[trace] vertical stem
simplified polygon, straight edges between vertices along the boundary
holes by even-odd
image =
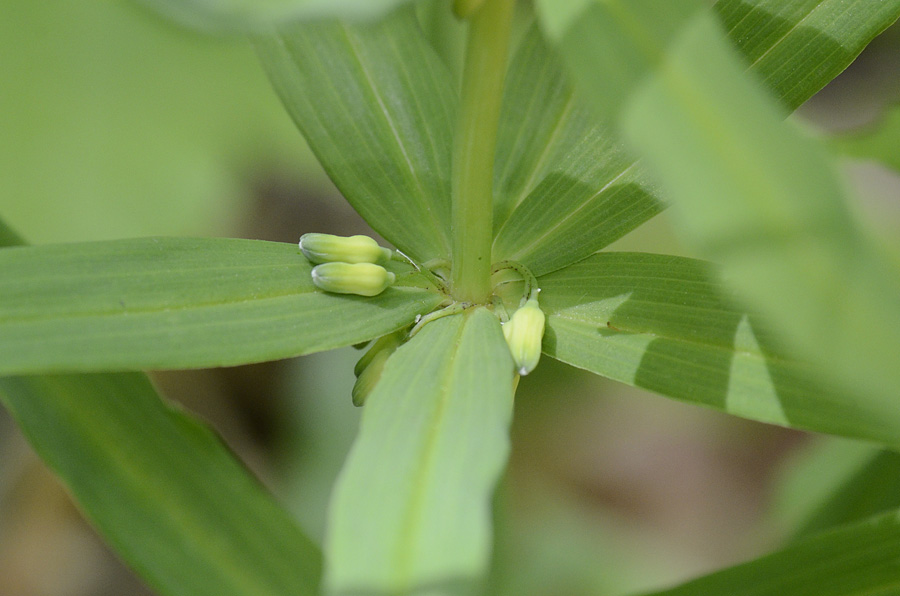
[[[452,294],[457,300],[474,303],[486,303],[491,292],[492,199],[493,171],[497,131],[508,52],[511,23],[515,0],[486,0],[472,17],[464,66],[459,117],[454,140],[452,170]]]

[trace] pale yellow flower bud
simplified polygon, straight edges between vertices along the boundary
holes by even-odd
[[[358,235],[347,237],[318,233],[307,233],[300,238],[299,246],[305,257],[314,264],[333,262],[356,263],[386,263],[391,257],[391,251],[378,245],[375,240],[368,236]]]
[[[332,262],[318,265],[311,270],[312,281],[319,288],[327,292],[368,296],[374,296],[381,293],[395,281],[395,275],[378,265],[367,263],[358,263]]]
[[[523,307],[515,311],[510,320],[503,325],[502,329],[519,375],[528,375],[537,365],[540,358],[545,322],[545,316],[539,306],[537,298],[530,298]]]

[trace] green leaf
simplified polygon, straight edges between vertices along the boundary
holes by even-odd
[[[320,563],[319,551],[208,427],[180,410],[162,402],[144,375],[126,374],[0,378],[0,400],[8,408],[39,455],[64,482],[84,512],[122,558],[159,594],[169,596],[287,596],[316,594]]]
[[[136,0],[141,4],[166,16],[183,25],[207,31],[241,32],[263,29],[274,23],[283,22],[316,20],[331,17],[364,20],[379,17],[409,0]]]
[[[649,191],[641,169],[615,138],[610,128],[598,124],[597,120],[577,99],[560,63],[535,27],[526,34],[512,63],[507,80],[499,132],[495,173],[495,224],[494,259],[520,261],[538,275],[549,272],[581,259],[605,247],[661,211],[664,207]]]
[[[754,72],[758,73],[763,84],[789,109],[795,109],[846,68],[872,39],[900,17],[900,0],[871,2],[848,2],[841,0],[719,0],[714,8],[732,41]]]
[[[259,54],[279,95],[332,180],[358,212],[384,237],[420,262],[449,256],[450,179],[449,174],[456,95],[449,72],[423,35],[412,9],[399,11],[381,22],[369,25],[354,25],[333,21],[287,27],[256,39]]]
[[[822,147],[779,122],[783,115],[741,72],[741,65],[710,13],[690,10],[694,2],[674,3],[654,17],[650,0],[623,6],[617,2],[596,3],[567,21],[556,33],[597,108],[615,115],[621,129],[644,156],[680,209],[682,229],[703,254],[724,264],[724,273],[743,299],[770,318],[776,330],[827,375],[880,410],[892,407],[900,376],[893,350],[900,332],[900,270],[890,258],[880,253],[857,227],[844,199],[843,189]],[[680,24],[674,30],[671,19],[678,17]],[[588,37],[569,40],[575,34]]]
[[[443,297],[431,291],[402,284],[415,282],[418,276],[401,275],[410,268],[393,266],[400,277],[398,285],[373,298],[325,294],[312,285],[309,264],[295,245],[247,240],[150,238],[145,239],[0,249],[0,374],[64,371],[165,369],[230,365],[276,359],[358,343],[402,327],[438,304]]]
[[[513,405],[513,364],[498,321],[489,311],[480,308],[431,322],[407,344],[399,348],[388,361],[381,380],[366,403],[358,437],[340,477],[332,499],[326,549],[325,587],[329,594],[463,594],[486,573],[491,544],[491,496],[508,454],[508,431]]]
[[[867,444],[835,439],[831,439],[813,445],[792,463],[777,492],[775,509],[776,523],[792,536],[805,536],[851,522],[857,522],[876,514],[900,507],[900,454],[894,451],[882,450]]]
[[[653,596],[779,596],[889,596],[897,593],[897,587],[900,583],[900,520],[896,511],[888,514],[795,543],[780,551],[750,562],[727,569],[693,581],[673,589],[654,593]]]
[[[720,284],[715,282],[712,268],[704,262],[679,257],[634,253],[599,253],[584,261],[538,279],[541,291],[541,304],[548,318],[543,350],[552,357],[610,378],[682,400],[764,422],[880,441],[900,447],[900,411],[895,404],[843,394],[821,379],[811,366],[786,357],[754,316],[734,307]]]

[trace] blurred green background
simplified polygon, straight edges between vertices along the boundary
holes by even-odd
[[[245,39],[205,37],[180,29],[124,0],[27,2],[0,0],[0,215],[33,244],[156,235],[231,236],[294,242],[303,232],[364,233],[369,230],[331,186],[274,96]],[[814,456],[823,449],[864,449],[680,404],[548,361],[519,385],[510,467],[496,498],[496,558],[490,594],[548,595],[620,594],[670,583],[766,552],[790,531],[811,496],[783,488],[798,474],[821,479],[835,472]],[[360,413],[349,404],[355,351],[351,348],[294,360],[228,369],[154,374],[159,389],[209,420],[312,535],[320,541],[329,490],[353,437]],[[83,522],[65,492],[35,456],[7,416],[0,411],[0,596],[98,596],[149,593]],[[801,109],[797,115],[839,155],[860,199],[859,208],[890,243],[900,239],[900,29],[895,27],[877,39],[851,69]],[[686,254],[662,215],[615,245],[614,249]]]

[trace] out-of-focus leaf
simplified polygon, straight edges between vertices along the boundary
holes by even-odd
[[[0,19],[0,138],[0,212],[18,230],[36,244],[158,235],[225,235],[247,216],[247,204],[258,188],[271,188],[259,182],[291,172],[315,189],[327,183],[271,88],[246,40],[201,38],[191,32],[175,30],[125,2],[70,2],[66,0],[47,0],[40,2],[4,2]]]
[[[186,26],[208,31],[238,32],[260,30],[275,23],[316,20],[327,18],[339,18],[361,20],[374,19],[411,0],[136,0],[140,3]]]
[[[830,145],[841,154],[860,159],[867,159],[879,162],[891,168],[900,174],[900,104],[885,112],[883,117],[863,130],[848,134],[835,137],[830,141]]]
[[[900,522],[897,511],[796,542],[782,550],[753,561],[711,574],[673,589],[655,593],[651,596],[779,596],[890,596],[897,593],[897,587],[900,582]]]
[[[422,261],[449,256],[450,156],[456,97],[449,72],[424,37],[413,11],[407,8],[373,25],[352,25],[336,21],[290,26],[257,38],[257,49],[278,93],[330,177],[352,205],[372,227],[406,253]]]
[[[548,317],[543,349],[555,358],[601,375],[676,398],[760,421],[854,437],[865,438],[900,446],[900,409],[893,403],[851,397],[822,382],[812,367],[786,357],[761,327],[756,317],[734,307],[720,284],[714,281],[713,268],[704,262],[679,257],[634,253],[600,253],[576,264],[540,278],[541,304]]]
[[[790,537],[805,536],[847,523],[856,522],[876,514],[900,507],[900,454],[894,451],[882,450],[867,444],[835,439],[830,439],[822,443],[815,445],[789,467],[779,490],[774,513],[776,521]]]
[[[294,245],[246,240],[153,238],[147,239],[10,248],[0,251],[0,374],[98,370],[103,371],[201,367],[231,365],[282,358],[358,343],[400,328],[438,304],[443,298],[431,291],[409,285],[418,278],[406,268],[395,268],[400,278],[396,286],[373,298],[326,294],[311,284],[310,265]]]
[[[723,263],[726,278],[745,300],[771,319],[775,329],[834,380],[861,397],[875,410],[889,410],[895,403],[900,374],[894,347],[900,334],[900,270],[890,258],[879,252],[857,227],[845,203],[843,189],[822,147],[779,122],[783,116],[741,72],[742,68],[711,14],[692,8],[694,1],[668,3],[648,0],[624,6],[617,2],[588,3],[585,9],[548,24],[598,109],[614,117],[634,146],[640,150],[680,208],[683,231],[705,255]],[[862,11],[859,22],[877,20],[886,27],[891,16]]]
[[[528,265],[537,274],[550,272],[600,250],[665,208],[655,195],[656,191],[632,156],[621,146],[613,129],[603,125],[575,97],[556,56],[546,46],[535,29],[524,40],[507,78],[504,111],[499,133],[495,185],[495,260],[512,259]],[[749,68],[790,108],[797,107],[845,67],[898,10],[898,2],[867,6],[865,14],[841,1],[807,0],[795,3],[724,0],[715,5],[731,39],[750,62]],[[631,2],[638,7],[637,21],[649,22],[648,16],[673,11],[671,24],[693,11],[668,0],[664,2]],[[564,3],[548,3],[542,8],[552,24],[554,15],[570,10]],[[658,41],[678,32],[665,24],[650,36]],[[617,14],[615,3],[611,3],[601,21]],[[638,59],[648,49],[636,47],[633,53]],[[581,39],[577,43],[594,43],[591,39]]]
[[[491,544],[491,496],[508,453],[508,427],[512,413],[513,364],[497,318],[481,308],[432,322],[391,357],[376,388],[366,402],[360,432],[333,494],[326,546],[325,589],[328,594],[467,594],[486,572]]]
[[[567,79],[561,62],[546,45],[535,26],[522,41],[508,74],[499,131],[495,175],[495,238],[493,250],[495,260],[513,260],[526,264],[536,275],[549,272],[585,257],[603,248],[661,211],[663,205],[649,193],[642,172],[614,136],[611,129],[597,124],[597,118],[579,103]]]
[[[186,413],[162,402],[145,376],[135,373],[125,374],[0,378],[0,400],[11,412],[35,450],[66,485],[81,508],[119,555],[159,594],[170,596],[287,596],[315,594],[320,572],[320,552],[209,428]]]

